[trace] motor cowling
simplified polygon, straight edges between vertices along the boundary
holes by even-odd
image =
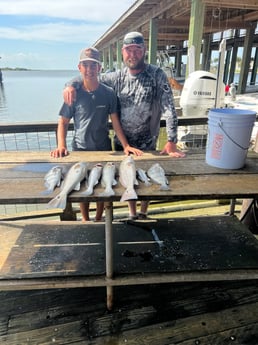
[[[190,74],[186,80],[183,87],[180,99],[180,107],[182,108],[182,112],[183,116],[206,116],[209,110],[210,109],[215,107],[216,94],[219,90],[220,97],[218,101],[217,107],[224,107],[224,94],[225,86],[223,82],[218,86],[219,89],[217,90],[217,78],[215,74],[205,71],[195,71]]]

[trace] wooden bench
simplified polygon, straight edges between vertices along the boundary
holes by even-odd
[[[84,223],[72,221],[41,221],[26,221],[0,222],[0,290],[12,290],[101,286],[109,286],[151,284],[171,282],[258,279],[258,242],[245,226],[234,217],[225,216],[219,217],[213,217],[183,218],[133,222],[127,223],[117,222],[113,223],[114,267],[114,279],[107,279],[105,275],[105,223]]]

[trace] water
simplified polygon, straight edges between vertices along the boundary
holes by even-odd
[[[23,122],[41,122],[58,121],[58,114],[63,101],[62,91],[66,82],[80,73],[76,71],[2,71],[3,75],[3,82],[0,89],[0,122],[8,122],[12,123]]]
[[[2,71],[3,75],[3,83],[0,88],[0,123],[7,122],[13,123],[22,122],[57,122],[58,118],[58,114],[63,101],[62,91],[66,82],[75,76],[80,74],[78,70],[54,71]],[[239,75],[235,74],[235,82],[238,82]]]

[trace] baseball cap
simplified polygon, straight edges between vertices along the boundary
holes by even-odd
[[[133,46],[134,45],[142,47],[144,46],[144,39],[142,34],[138,32],[131,32],[127,34],[126,34],[123,41],[123,47]]]
[[[90,47],[82,50],[80,54],[80,62],[87,61],[93,61],[98,63],[101,64],[100,59],[100,55],[99,51],[95,48],[94,47]]]

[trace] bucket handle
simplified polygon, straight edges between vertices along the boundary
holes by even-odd
[[[231,137],[230,136],[225,130],[223,127],[222,122],[221,120],[218,124],[218,125],[220,128],[228,138],[229,139],[237,146],[241,149],[246,151],[247,149],[248,151],[249,147],[245,148],[239,144]]]

